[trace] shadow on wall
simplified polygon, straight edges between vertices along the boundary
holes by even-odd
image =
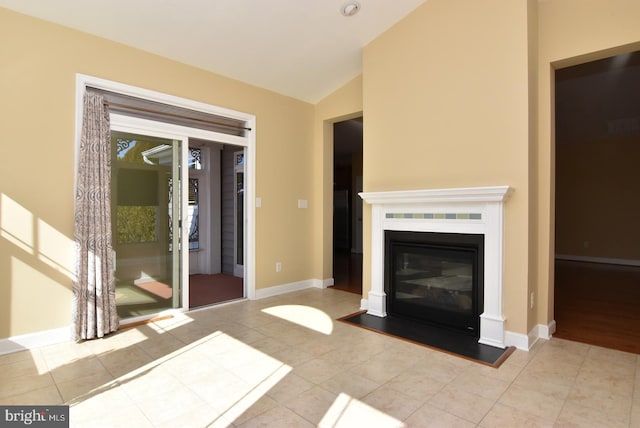
[[[46,323],[57,295],[71,291],[74,266],[74,246],[72,238],[64,234],[5,193],[0,194],[0,339],[19,334],[29,333],[24,326],[11,325],[17,316],[13,312],[18,308],[31,314],[36,314],[33,330],[38,331],[60,326],[52,325],[44,325],[36,326],[37,321]],[[68,313],[70,318],[70,308],[63,308]]]

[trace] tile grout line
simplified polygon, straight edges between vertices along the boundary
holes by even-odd
[[[61,402],[64,405],[68,405],[67,403],[64,399],[61,391],[58,385],[58,383],[53,376],[53,371],[50,366],[48,359],[45,356],[43,352],[42,348],[40,348],[37,350],[46,367],[47,373],[50,377],[55,387]]]
[[[496,400],[492,406],[483,417],[481,421],[475,426],[479,427],[483,427],[482,423],[489,413],[494,409],[497,404],[508,407],[515,410],[520,410],[512,406],[501,402],[500,401],[502,398],[512,386],[516,386],[515,382],[522,374],[525,370],[538,356],[536,355],[541,349],[549,343],[546,340],[540,349],[536,350],[534,355],[532,355],[520,369],[518,373],[509,383],[509,384]],[[523,410],[523,412],[530,416],[538,418],[539,416],[535,415]],[[554,421],[549,421],[555,424],[557,420],[557,416]]]
[[[584,357],[583,357],[578,370],[575,377],[572,382],[571,386],[567,395],[564,399],[561,406],[560,411],[553,424],[557,423],[558,419],[561,417],[562,413],[567,405],[568,398],[575,389],[576,385],[576,381],[586,361],[588,356],[592,349],[592,345],[588,345],[587,351],[585,353]]]

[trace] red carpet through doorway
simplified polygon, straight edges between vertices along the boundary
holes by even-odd
[[[214,274],[210,275],[202,274],[189,275],[189,306],[192,308],[214,304],[237,299],[244,297],[243,284],[243,278],[233,276],[224,274]]]

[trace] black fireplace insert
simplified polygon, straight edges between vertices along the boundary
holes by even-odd
[[[478,234],[396,231],[386,230],[385,235],[385,292],[387,296],[387,311],[389,315],[413,319],[446,328],[454,329],[479,338],[480,332],[480,315],[483,310],[484,270],[484,235]]]

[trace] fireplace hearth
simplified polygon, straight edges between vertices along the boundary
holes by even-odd
[[[441,327],[453,329],[478,338],[480,333],[480,315],[483,311],[484,263],[484,236],[480,234],[469,234],[399,231],[386,230],[385,235],[385,290],[387,301],[387,313],[391,315],[429,323]]]

